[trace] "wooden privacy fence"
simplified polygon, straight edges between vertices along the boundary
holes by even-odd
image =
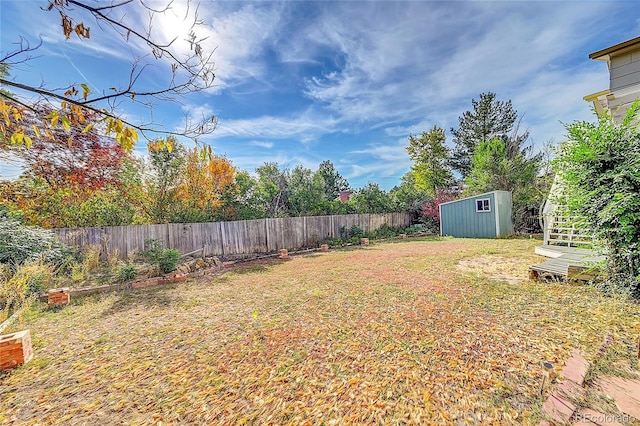
[[[354,224],[366,232],[374,231],[384,225],[396,227],[409,226],[411,219],[410,213],[368,214],[278,218],[224,222],[197,223],[181,224],[177,223],[165,224],[53,229],[60,240],[68,245],[80,247],[92,245],[101,245],[103,255],[117,251],[119,258],[126,259],[131,255],[145,250],[145,240],[154,239],[161,241],[164,247],[176,249],[183,253],[188,253],[203,249],[205,255],[213,255],[225,258],[247,255],[274,252],[284,248],[291,250],[318,246],[321,241],[341,237],[342,229],[350,229]]]

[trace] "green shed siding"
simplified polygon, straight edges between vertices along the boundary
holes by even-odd
[[[496,191],[441,204],[440,209],[440,229],[441,235],[468,238],[493,238],[503,235],[511,235],[513,231],[511,193],[507,191]],[[477,201],[489,199],[490,211],[477,211]]]
[[[505,191],[496,191],[495,195],[497,200],[497,212],[498,214],[497,219],[498,227],[497,236],[508,235],[513,234],[514,230],[513,222],[512,218],[513,214],[512,203],[512,193]]]

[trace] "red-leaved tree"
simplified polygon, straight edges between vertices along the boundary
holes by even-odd
[[[457,199],[461,193],[456,189],[437,189],[436,192],[435,197],[426,202],[422,207],[421,212],[421,217],[428,227],[435,231],[439,230],[440,218],[439,205]]]

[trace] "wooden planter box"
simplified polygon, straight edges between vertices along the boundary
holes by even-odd
[[[369,238],[361,238],[360,242],[362,246],[363,245],[369,245]]]
[[[47,298],[48,306],[59,306],[66,305],[70,303],[70,293],[69,288],[65,287],[65,288],[52,289],[47,292]]]
[[[321,251],[324,252],[328,252],[329,250],[329,246],[327,244],[323,244],[322,246],[321,244]]]
[[[286,249],[280,249],[280,254],[279,258],[283,259],[288,257],[288,250]]]
[[[0,336],[0,371],[11,369],[28,362],[33,358],[33,353],[30,333],[30,329],[18,332]]]

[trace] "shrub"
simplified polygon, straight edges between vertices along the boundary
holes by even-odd
[[[86,273],[90,272],[96,269],[100,266],[100,255],[101,249],[100,245],[94,244],[96,245],[91,245],[87,247],[83,254],[83,266]]]
[[[112,270],[116,268],[118,266],[119,262],[119,251],[117,248],[107,253],[107,263]]]
[[[150,263],[156,263],[159,255],[163,248],[162,246],[162,242],[156,239],[147,239],[145,242],[145,251],[141,253],[142,257]]]
[[[160,252],[158,259],[158,267],[163,273],[167,273],[175,270],[182,254],[178,250],[172,249],[165,249]]]
[[[30,296],[37,294],[43,291],[47,288],[53,277],[52,267],[41,260],[30,260],[19,266],[14,274],[10,273],[8,267],[4,266],[4,272],[0,273],[0,305],[7,317],[14,311],[20,308]]]
[[[351,240],[355,240],[365,236],[364,231],[359,226],[354,224],[349,229],[345,226],[341,226],[341,235],[342,239],[349,241]]]
[[[611,287],[625,288],[636,297],[640,297],[640,135],[637,124],[640,119],[640,99],[630,107],[621,123],[616,124],[609,115],[600,117],[598,123],[576,122],[568,126],[569,140],[561,146],[555,164],[558,175],[566,186],[565,194],[569,213],[582,218],[588,228],[592,230],[594,238],[603,249],[607,257],[607,268]]]
[[[28,227],[21,224],[16,220],[5,217],[0,217],[0,263],[7,264],[14,268],[19,265],[28,260],[42,259],[44,262],[59,265],[63,263],[66,257],[70,256],[70,249],[59,242],[56,235],[51,231],[36,227]]]
[[[391,226],[387,224],[383,224],[381,227],[369,234],[371,237],[380,239],[383,238],[391,238],[397,236],[402,233],[406,233],[405,228],[401,227],[397,227]]]
[[[145,259],[150,263],[156,265],[160,271],[167,273],[175,270],[179,260],[180,260],[181,254],[178,250],[172,249],[163,249],[161,241],[154,239],[147,239],[145,243],[146,250],[142,254]]]
[[[72,281],[76,283],[80,282],[86,279],[87,275],[86,270],[83,264],[74,262],[67,266],[69,276]]]
[[[117,272],[117,276],[118,280],[124,282],[132,280],[136,278],[137,274],[136,268],[132,265],[124,265],[119,268]]]
[[[457,191],[449,191],[437,189],[435,197],[427,201],[423,206],[421,212],[421,219],[427,229],[436,233],[439,233],[440,229],[440,220],[439,205],[446,202],[452,201],[459,197]]]

